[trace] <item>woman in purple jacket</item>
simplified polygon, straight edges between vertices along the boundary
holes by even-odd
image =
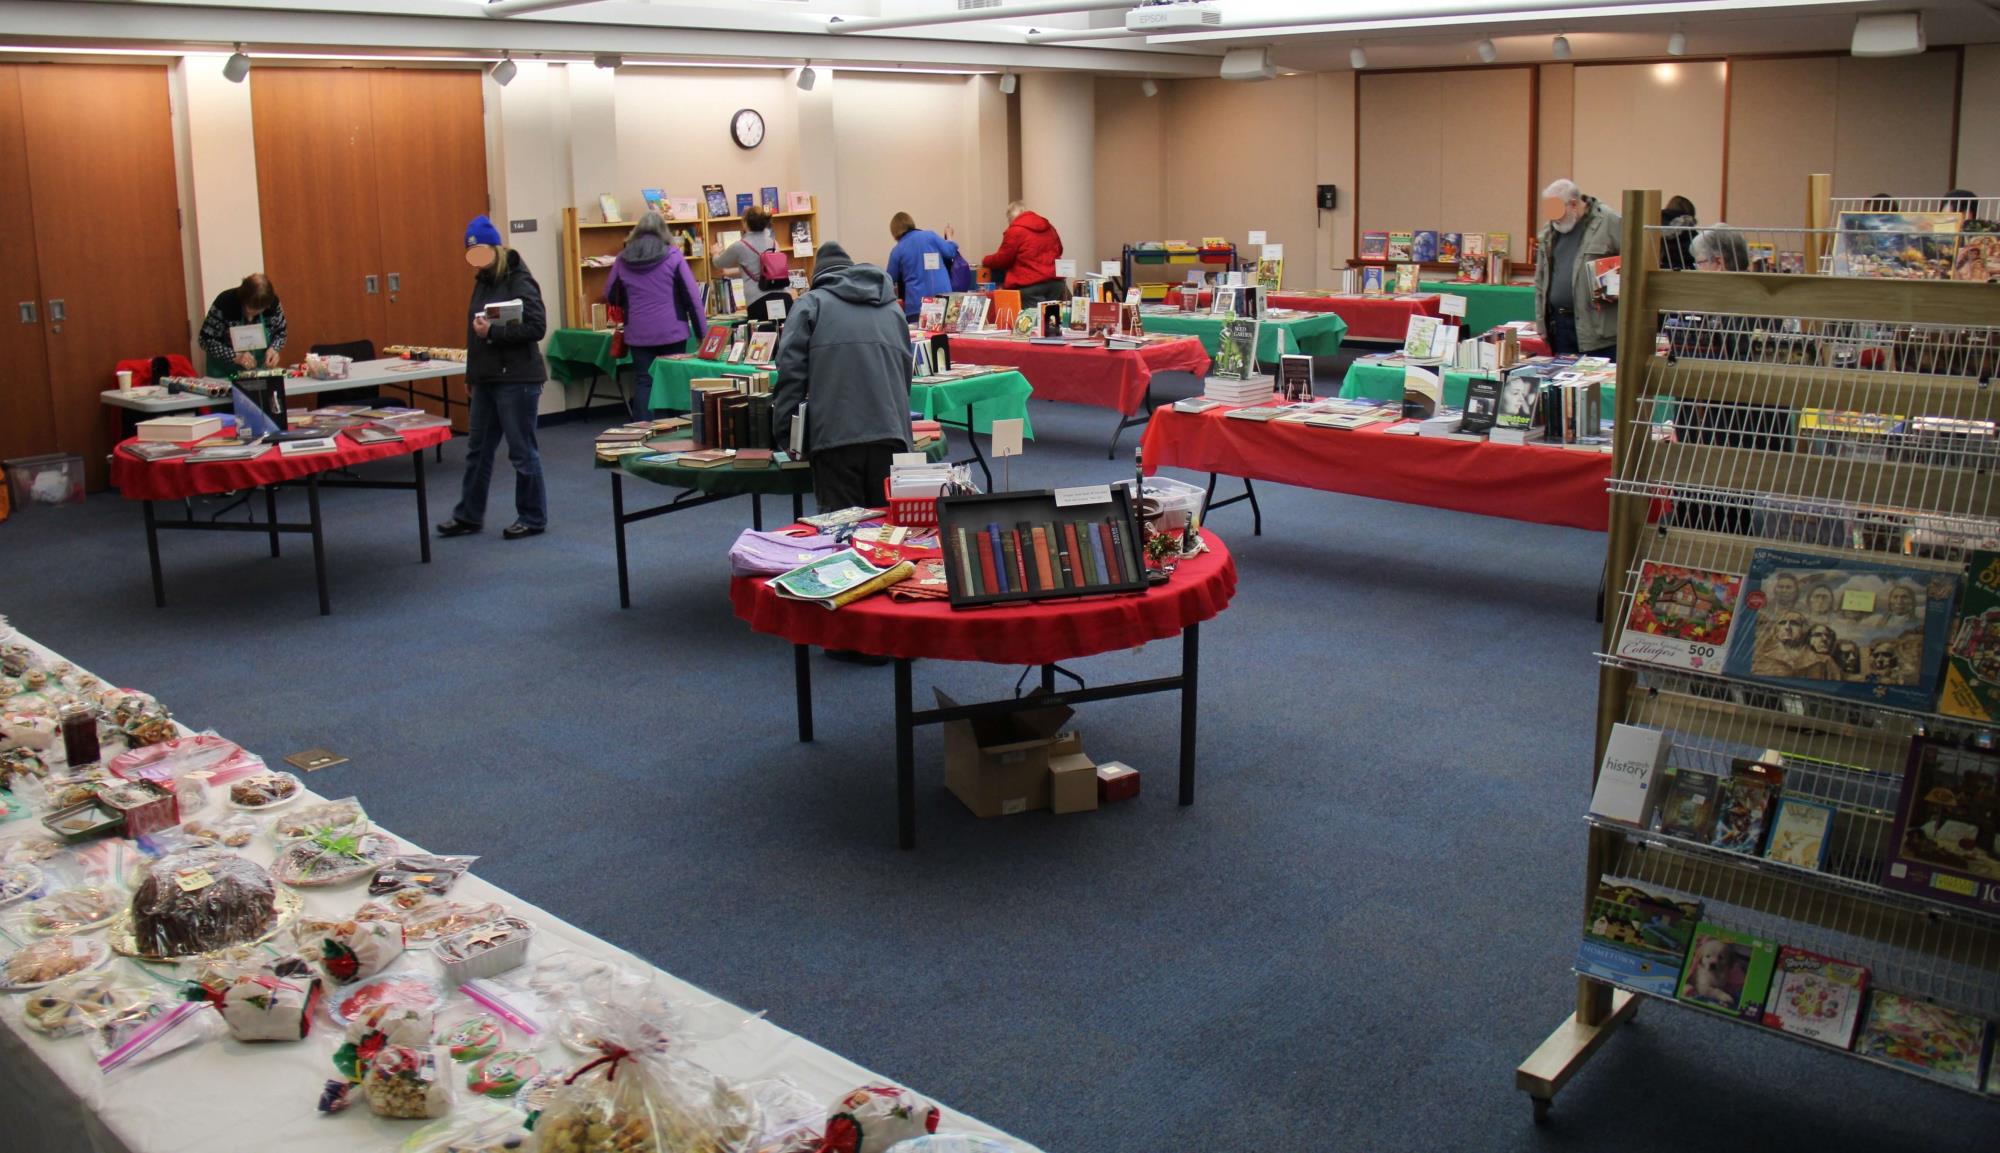
[[[635,419],[650,418],[651,365],[658,357],[683,351],[691,337],[698,342],[705,334],[706,327],[700,288],[659,212],[646,212],[631,231],[606,283],[605,302],[624,309],[625,343],[633,363],[634,386],[631,407]]]

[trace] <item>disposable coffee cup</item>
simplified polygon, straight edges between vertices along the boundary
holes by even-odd
[[[117,370],[116,375],[119,391],[130,391],[132,387],[133,375],[132,370]]]

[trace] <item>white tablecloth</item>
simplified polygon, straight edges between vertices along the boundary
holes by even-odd
[[[7,1153],[343,1153],[396,1150],[423,1123],[376,1118],[360,1101],[338,1115],[321,1115],[315,1108],[322,1084],[336,1075],[331,1059],[342,1030],[322,1013],[308,1038],[300,1043],[242,1044],[229,1037],[174,1053],[142,1066],[102,1075],[86,1038],[49,1039],[25,1026],[19,993],[0,995],[0,1151]],[[716,1073],[741,1081],[785,1076],[816,1100],[831,1103],[855,1087],[890,1081],[760,1018],[687,1054]],[[567,949],[665,979],[688,1002],[711,1004],[697,1014],[694,1024],[720,1027],[742,1016],[742,1012],[476,877],[467,874],[450,890],[450,900],[498,902],[534,925],[537,934],[528,962]],[[304,889],[306,916],[351,912],[367,899],[365,879],[341,886]],[[546,1068],[573,1067],[585,1061],[553,1040],[550,1020],[538,1045],[509,1028],[508,1046],[535,1049]],[[1005,1136],[941,1104],[946,1119],[940,1130]],[[390,970],[439,973],[428,952],[411,951]],[[38,820],[24,818],[0,827],[0,842],[43,830]],[[243,854],[266,864],[274,854],[268,836],[261,835]],[[447,1071],[457,1081],[459,1110],[481,1100],[463,1091],[464,1065]],[[207,815],[220,815],[227,803],[219,794],[210,798]],[[18,634],[12,640],[35,647],[52,662],[61,659]],[[470,1004],[453,993],[449,1007]],[[113,968],[138,965],[118,957]]]
[[[287,399],[297,399],[332,391],[336,392],[370,387],[404,389],[409,383],[444,379],[465,374],[464,362],[443,360],[411,361],[390,357],[352,363],[347,377],[322,380],[306,377],[289,377],[284,382]],[[229,397],[215,398],[192,394],[136,394],[113,388],[100,392],[102,404],[148,414],[157,414],[229,404]]]

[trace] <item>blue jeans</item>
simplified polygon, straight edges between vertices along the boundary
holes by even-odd
[[[453,515],[461,523],[483,525],[496,452],[503,435],[516,476],[516,511],[519,522],[532,528],[547,527],[546,491],[536,438],[538,406],[542,383],[482,383],[471,386],[470,436],[461,499]]]
[[[632,359],[631,371],[633,380],[630,407],[631,414],[636,421],[650,419],[652,414],[650,399],[653,385],[651,370],[653,362],[661,356],[681,351],[679,347],[668,345],[628,345],[627,349]]]

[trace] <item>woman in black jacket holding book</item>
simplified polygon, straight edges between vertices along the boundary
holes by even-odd
[[[536,436],[539,398],[548,373],[537,344],[546,334],[546,315],[539,288],[519,254],[507,248],[496,226],[483,214],[469,223],[464,238],[466,259],[475,271],[467,341],[466,378],[470,404],[470,436],[461,497],[451,520],[437,526],[438,535],[449,537],[478,532],[483,526],[488,488],[500,439],[504,436],[516,477],[516,521],[502,532],[507,540],[542,534],[547,526],[546,490]],[[504,318],[518,304],[519,318]],[[487,309],[494,308],[503,318],[490,318]]]

